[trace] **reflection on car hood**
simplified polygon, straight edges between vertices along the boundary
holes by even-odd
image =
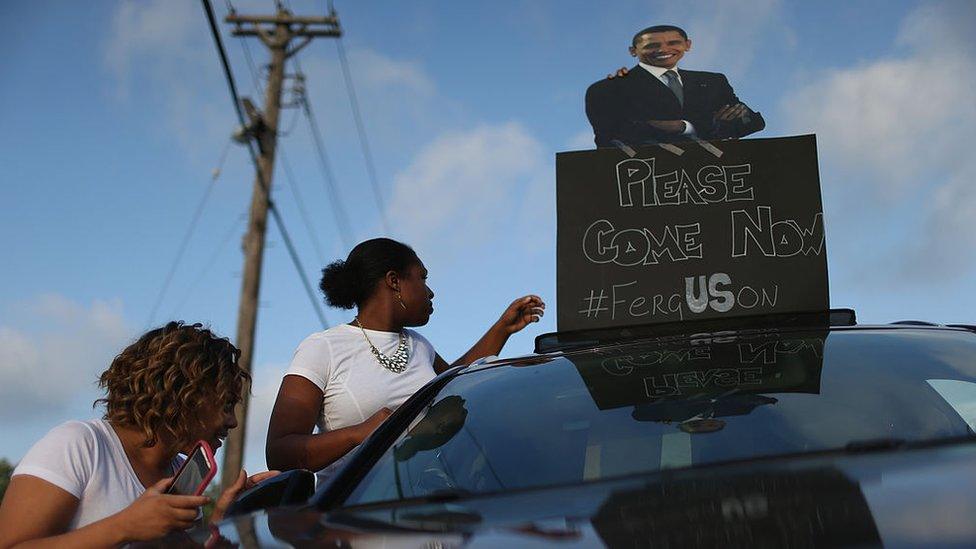
[[[919,450],[785,459],[684,470],[579,485],[457,499],[439,503],[408,503],[344,509],[328,512],[305,509],[280,509],[229,519],[219,529],[225,540],[247,547],[292,545],[429,547],[554,545],[565,546],[661,546],[702,547],[723,546],[950,545],[973,545],[976,537],[976,443],[967,443]],[[201,544],[209,533],[203,530],[193,536]]]

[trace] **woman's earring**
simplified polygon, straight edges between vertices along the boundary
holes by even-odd
[[[402,299],[401,295],[399,291],[396,291],[395,296],[401,307],[405,310],[408,309]]]

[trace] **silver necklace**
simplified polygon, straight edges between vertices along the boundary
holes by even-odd
[[[363,326],[356,316],[355,321],[360,328],[366,340],[370,347],[372,353],[381,366],[389,370],[394,373],[401,373],[406,369],[409,359],[409,349],[407,343],[407,338],[402,330],[399,334],[399,342],[396,350],[392,356],[388,357],[381,352],[373,345],[365,331]]]

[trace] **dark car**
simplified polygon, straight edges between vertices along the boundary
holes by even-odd
[[[222,522],[218,531],[193,533],[196,542],[224,540],[246,546],[293,545],[430,547],[531,545],[656,547],[888,545],[976,545],[976,328],[910,324],[858,326],[849,310],[827,314],[782,316],[545,335],[537,339],[537,355],[451,369],[419,391],[364,443],[345,468],[304,503],[241,513]],[[237,509],[247,511],[247,497]]]

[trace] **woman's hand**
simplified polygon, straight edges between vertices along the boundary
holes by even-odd
[[[510,335],[516,333],[524,328],[531,323],[540,321],[545,312],[545,304],[540,297],[533,295],[528,295],[515,300],[505,310],[495,325],[498,328],[506,335]]]
[[[227,510],[236,499],[240,492],[251,488],[263,481],[279,474],[281,472],[275,470],[262,472],[248,477],[245,470],[242,469],[234,483],[222,492],[215,504],[213,512],[210,519],[210,523],[216,523],[222,520]]]
[[[169,477],[161,480],[149,488],[129,506],[114,516],[127,541],[146,541],[161,537],[173,530],[184,530],[192,527],[199,513],[199,508],[211,500],[205,496],[188,496],[163,493],[173,479]]]
[[[540,321],[545,312],[545,304],[540,297],[533,295],[528,295],[517,299],[508,306],[501,316],[479,340],[463,355],[451,365],[468,364],[483,357],[497,355],[501,350],[511,335],[525,328],[528,324]],[[440,367],[435,370],[440,373],[447,367]],[[435,364],[444,362],[438,358]]]
[[[365,440],[371,434],[393,413],[389,408],[383,407],[373,414],[365,421],[355,426],[358,440],[357,443],[358,444]]]

